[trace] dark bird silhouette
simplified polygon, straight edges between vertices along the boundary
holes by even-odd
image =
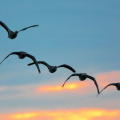
[[[52,66],[47,63],[43,61],[38,61],[38,64],[42,64],[46,66],[47,66],[48,69],[50,73],[53,73],[57,71],[57,68],[64,67],[72,71],[73,72],[77,72],[70,66],[65,64],[58,66]],[[35,62],[28,64],[28,66],[35,64]]]
[[[71,75],[70,75],[66,80],[62,86],[63,88],[65,84],[72,76],[78,76],[81,81],[87,80],[85,79],[88,78],[94,81],[95,84],[97,89],[98,95],[99,93],[99,88],[97,83],[94,77],[90,76],[85,73],[75,73]]]
[[[99,94],[105,89],[109,86],[113,85],[114,87],[115,85],[118,91],[120,90],[120,83],[111,83],[109,84],[100,91]]]
[[[0,20],[0,25],[4,28],[6,28],[4,29],[8,32],[8,36],[11,40],[12,39],[16,38],[18,33],[25,30],[29,28],[39,26],[37,25],[33,25],[22,29],[18,31],[16,30],[14,33],[13,31],[9,29],[7,25],[1,21]]]
[[[19,55],[17,56],[21,59],[25,59],[23,58],[27,57],[31,58],[34,62],[37,68],[39,73],[40,73],[40,70],[37,62],[35,57],[25,52],[21,51],[19,52],[14,52],[10,53],[7,57],[6,56],[0,64],[7,58],[11,55]]]

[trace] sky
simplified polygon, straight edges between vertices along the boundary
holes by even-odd
[[[0,62],[9,54],[16,51],[24,51],[34,56],[39,61],[44,61],[51,65],[56,66],[64,64],[70,65],[75,69],[77,73],[85,73],[96,78],[100,90],[110,83],[115,83],[120,82],[120,55],[119,57],[120,50],[119,46],[120,42],[120,36],[119,32],[120,26],[120,0],[106,0],[102,1],[90,0],[33,0],[30,1],[26,0],[15,1],[17,0],[0,0],[0,21],[4,22],[12,31],[15,31],[31,25],[40,25],[38,26],[19,33],[16,39],[9,39],[7,33],[4,28],[0,25]],[[10,55],[0,66],[0,120],[66,120],[112,120],[116,120],[120,119],[120,106],[119,102],[120,98],[120,94],[114,86],[111,86],[106,89],[97,97],[97,91],[93,81],[87,79],[84,81],[80,81],[78,77],[71,77],[62,89],[63,82],[73,73],[66,68],[58,68],[55,73],[50,73],[45,65],[39,64],[41,72],[40,75],[34,65],[30,66],[26,65],[32,62],[30,58],[19,59],[18,56]]]

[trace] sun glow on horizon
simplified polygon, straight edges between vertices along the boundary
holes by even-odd
[[[95,120],[97,119],[102,120],[100,119],[105,120],[107,119],[112,120],[116,120],[120,119],[120,110],[109,110],[105,109],[89,108],[80,108],[82,109],[66,110],[44,110],[31,112],[21,113],[16,113],[0,115],[0,119],[5,120],[37,120],[41,119],[46,120]]]

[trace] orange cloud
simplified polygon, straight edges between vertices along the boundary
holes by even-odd
[[[36,88],[36,91],[39,92],[57,92],[60,91],[58,92],[63,91],[69,91],[73,90],[84,89],[84,87],[88,86],[89,83],[85,82],[73,82],[75,83],[71,82],[73,83],[66,83],[64,87],[63,87],[60,85],[50,85],[52,86],[48,85],[42,86]]]
[[[120,119],[120,110],[113,110],[101,109],[91,108],[93,109],[87,108],[87,109],[85,108],[81,108],[83,109],[69,110],[54,110],[50,111],[46,110],[42,111],[43,110],[34,112],[23,113],[7,114],[2,115],[1,113],[0,118],[2,120],[41,120],[39,119],[44,120],[97,120],[95,119],[100,120],[116,120]]]

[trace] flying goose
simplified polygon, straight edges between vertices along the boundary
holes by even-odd
[[[52,73],[53,73],[57,71],[57,68],[64,67],[72,71],[73,72],[77,72],[70,66],[65,64],[58,66],[52,66],[47,63],[44,61],[38,61],[38,64],[42,64],[46,66],[51,74]],[[35,62],[31,63],[29,63],[28,66],[35,64]]]
[[[14,52],[10,53],[7,57],[6,56],[0,64],[7,58],[11,55],[19,55],[17,56],[21,59],[25,59],[23,58],[27,57],[31,58],[34,62],[37,68],[39,73],[40,73],[40,70],[37,62],[35,57],[25,52],[21,51],[19,52]]]
[[[98,94],[99,94],[99,88],[97,83],[94,77],[90,76],[85,73],[75,73],[71,75],[70,75],[63,84],[62,87],[64,87],[65,83],[73,76],[78,76],[80,80],[81,81],[87,80],[85,79],[88,78],[92,80],[93,80],[96,86]]]
[[[6,28],[4,29],[8,32],[8,36],[11,40],[12,39],[16,38],[18,33],[25,30],[29,28],[39,26],[37,25],[33,25],[22,29],[18,31],[16,30],[14,33],[13,31],[9,29],[7,25],[1,21],[0,20],[0,25],[4,28]]]

